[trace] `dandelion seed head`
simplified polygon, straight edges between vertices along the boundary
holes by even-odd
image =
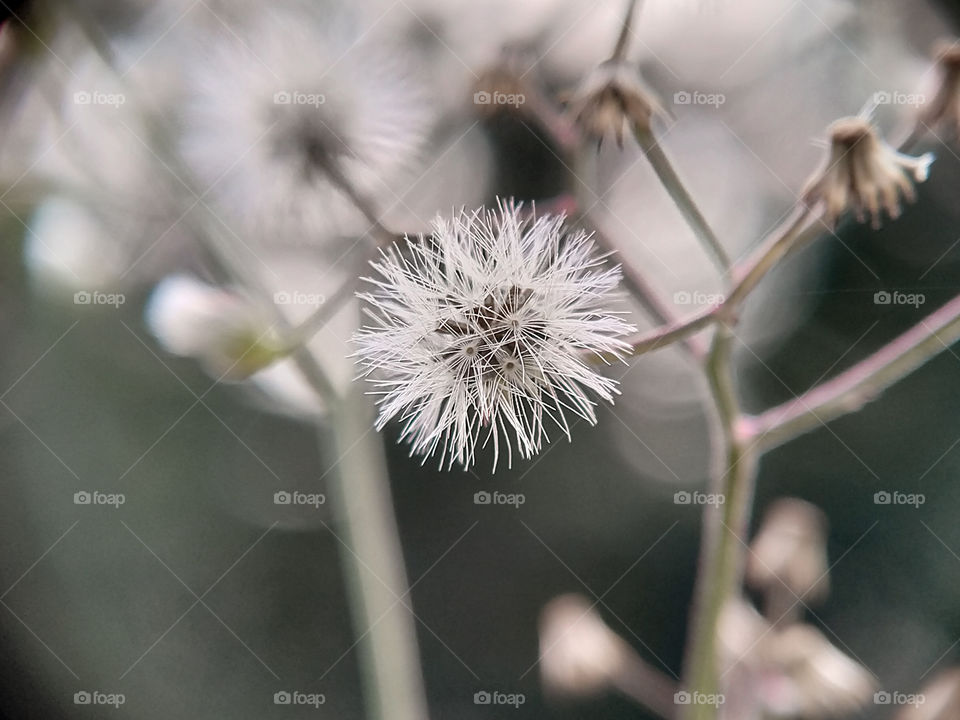
[[[553,427],[569,437],[568,413],[595,425],[595,402],[590,395],[612,402],[617,383],[592,370],[583,355],[616,355],[629,349],[623,338],[634,330],[608,307],[620,277],[619,268],[608,266],[584,232],[565,232],[562,217],[524,218],[520,204],[500,203],[496,211],[461,212],[435,220],[433,236],[406,240],[405,245],[389,248],[374,265],[373,290],[360,296],[370,305],[368,324],[355,335],[359,360],[379,397],[379,429],[394,417],[404,422],[402,437],[410,442],[413,453],[427,457],[439,453],[441,465],[473,465],[477,446],[493,445],[495,469],[501,451],[511,464],[514,451],[525,459],[539,453]]]

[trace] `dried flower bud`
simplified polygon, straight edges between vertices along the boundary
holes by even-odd
[[[570,97],[568,111],[583,134],[588,138],[596,140],[599,148],[606,135],[613,134],[619,147],[623,147],[623,132],[625,123],[632,129],[649,132],[653,115],[664,114],[661,104],[653,93],[643,82],[636,68],[620,60],[610,60],[601,64],[583,81]]]
[[[934,55],[940,74],[940,85],[934,98],[925,108],[921,116],[922,123],[929,126],[944,124],[950,126],[956,137],[960,139],[960,41],[953,39],[939,41],[934,48]]]
[[[899,713],[895,716],[895,720],[954,720],[960,716],[960,668],[951,668],[938,674],[931,683],[923,687],[920,695],[922,702],[903,706]]]
[[[608,627],[586,599],[578,595],[568,594],[552,599],[540,614],[540,664],[543,681],[547,690],[562,695],[592,695],[610,687],[630,651],[621,638]]]
[[[892,220],[900,215],[900,197],[912,203],[915,198],[913,183],[925,181],[933,158],[932,152],[916,158],[897,152],[878,137],[875,129],[865,118],[849,117],[835,121],[828,129],[830,137],[830,149],[825,166],[812,177],[803,193],[804,202],[810,207],[823,203],[826,222],[833,226],[846,211],[853,211],[858,222],[865,222],[868,215],[874,228],[880,227],[881,206]]]
[[[822,512],[811,504],[795,499],[790,498],[777,501],[767,511],[762,525],[752,544],[746,570],[746,581],[757,590],[788,590],[793,601],[797,595],[804,600],[818,601],[825,598],[829,590],[826,544],[826,521]]]
[[[272,364],[287,354],[282,342],[270,325],[254,305],[241,296],[206,284],[188,276],[172,276],[162,281],[153,292],[146,308],[147,323],[165,350],[173,354],[197,359],[214,378],[237,381],[242,380]]]

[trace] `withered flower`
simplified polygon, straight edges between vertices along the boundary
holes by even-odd
[[[810,208],[823,203],[826,222],[832,226],[848,211],[852,211],[858,222],[865,222],[868,216],[874,228],[879,228],[882,208],[892,220],[901,213],[901,197],[910,203],[915,200],[914,182],[922,182],[927,179],[930,165],[934,158],[931,152],[915,158],[898,152],[883,141],[869,121],[860,117],[848,117],[836,121],[829,126],[830,147],[825,166],[812,177],[802,195],[804,201]]]
[[[585,137],[597,141],[598,149],[606,135],[613,134],[619,147],[623,146],[624,125],[628,126],[633,131],[649,132],[653,116],[664,114],[662,106],[654,94],[642,80],[636,68],[621,60],[613,59],[599,65],[579,86],[571,95],[568,105],[568,112]]]

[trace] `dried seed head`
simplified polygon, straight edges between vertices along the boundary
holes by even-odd
[[[858,117],[848,117],[836,121],[829,127],[830,147],[825,166],[812,177],[803,193],[804,202],[811,208],[823,203],[826,222],[833,226],[848,211],[852,211],[858,222],[865,222],[868,216],[874,229],[880,226],[882,209],[892,220],[899,216],[901,209],[901,198],[909,202],[915,199],[913,183],[926,181],[933,158],[932,152],[916,158],[897,152],[878,137],[875,129],[868,120]]]
[[[653,116],[664,114],[662,106],[652,91],[645,85],[636,69],[625,62],[617,60],[609,60],[596,68],[573,93],[569,102],[568,110],[573,120],[587,138],[596,140],[599,148],[605,136],[612,134],[622,149],[624,125],[634,130],[650,131]]]

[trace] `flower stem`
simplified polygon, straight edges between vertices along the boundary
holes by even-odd
[[[684,340],[694,333],[717,321],[717,307],[708,307],[685,319],[666,324],[650,332],[636,335],[626,341],[631,347],[629,354],[635,357],[668,346],[679,341]],[[593,356],[598,362],[616,360],[616,356]]]
[[[606,251],[615,255],[620,262],[623,275],[623,284],[631,295],[657,325],[671,326],[679,322],[647,280],[643,272],[621,252],[617,244],[598,226],[591,208],[597,203],[587,205],[588,198],[597,196],[582,178],[596,174],[592,164],[593,154],[581,150],[569,158],[575,169],[567,164],[571,192],[581,210],[578,214],[581,221],[592,233],[597,244]],[[697,360],[702,360],[706,354],[706,349],[693,338],[685,335],[683,347]]]
[[[736,393],[731,354],[733,337],[729,328],[721,324],[717,328],[706,367],[706,371],[717,412],[717,436],[714,441],[717,452],[711,490],[724,497],[721,507],[708,506],[704,511],[700,558],[695,586],[690,635],[686,649],[684,687],[690,691],[715,695],[720,692],[717,647],[718,628],[723,608],[738,592],[744,570],[747,532],[754,494],[756,462],[756,453],[740,430],[741,413]],[[717,706],[705,703],[694,703],[680,707],[680,720],[711,720],[717,716]]]
[[[891,385],[908,375],[960,339],[960,295],[950,301],[876,352],[834,378],[781,405],[768,410],[757,417],[747,419],[745,423],[748,433],[759,440],[760,449],[768,450],[841,416],[857,411]]]
[[[721,313],[733,321],[741,304],[767,274],[785,257],[808,241],[820,235],[821,228],[818,217],[805,207],[798,207],[788,219],[764,241],[749,259],[744,264],[744,269],[735,269],[736,282],[725,300]]]
[[[634,132],[637,140],[644,152],[648,161],[694,234],[721,272],[727,274],[730,270],[731,264],[730,259],[722,245],[677,174],[672,164],[655,137],[651,129],[634,125]]]
[[[392,501],[382,441],[373,428],[373,408],[358,385],[354,383],[353,390],[336,405],[329,432],[336,468],[330,484],[339,531],[343,532],[341,557],[346,577],[355,632],[361,637],[362,668],[368,706],[367,717],[376,720],[426,720],[428,715],[413,614],[410,608],[409,589]]]
[[[637,0],[628,0],[628,4],[621,30],[619,35],[611,57],[611,61],[621,61],[625,59],[630,38],[636,6],[638,5]]]

